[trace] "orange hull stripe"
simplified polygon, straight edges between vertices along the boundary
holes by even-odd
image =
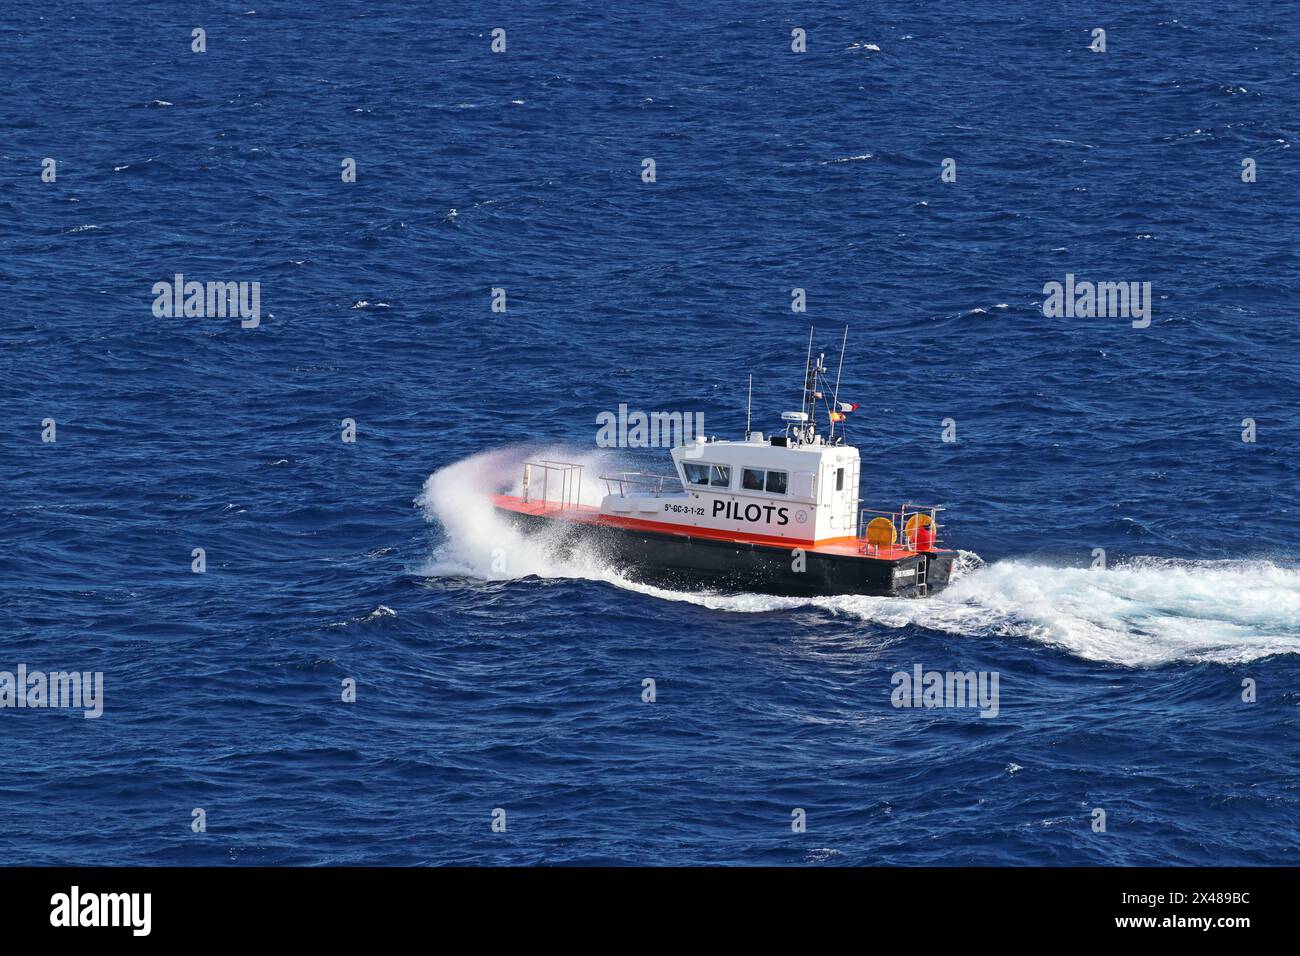
[[[562,508],[536,501],[526,502],[515,496],[495,495],[491,497],[495,506],[501,509],[534,516],[569,521],[576,523],[645,531],[785,548],[799,548],[862,557],[894,559],[912,556],[917,552],[895,546],[886,546],[867,554],[859,550],[860,540],[852,535],[815,540],[733,532],[695,526],[688,527],[671,523],[601,513],[599,509],[589,506]]]

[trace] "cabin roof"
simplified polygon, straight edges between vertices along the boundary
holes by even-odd
[[[766,441],[729,441],[722,440],[673,448],[673,460],[684,463],[700,462],[771,468],[815,469],[822,459],[841,460],[858,458],[858,448],[848,445],[830,445],[808,444],[785,446],[775,446]]]

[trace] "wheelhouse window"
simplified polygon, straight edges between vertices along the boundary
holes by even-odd
[[[726,466],[713,465],[697,463],[684,463],[684,470],[688,483],[696,485],[722,487],[730,487],[730,468]]]
[[[750,491],[764,491],[775,494],[787,494],[787,472],[781,471],[766,471],[761,469],[745,468],[742,473],[742,489]]]
[[[842,491],[844,486],[844,477],[845,469],[841,467],[837,469],[836,476],[836,491]]]

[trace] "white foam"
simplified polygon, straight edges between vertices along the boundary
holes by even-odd
[[[1104,570],[1051,566],[1016,560],[999,562],[964,576],[931,601],[915,602],[923,606],[915,624],[974,636],[1002,633],[1055,645],[1083,658],[1137,666],[1153,666],[1176,661],[1243,662],[1278,653],[1300,653],[1300,571],[1262,560],[1206,561],[1136,558]]]
[[[524,535],[496,513],[487,495],[497,490],[519,491],[522,461],[546,458],[584,463],[583,504],[598,504],[605,490],[597,475],[616,468],[607,454],[507,449],[473,456],[430,475],[417,502],[431,522],[441,523],[446,535],[427,565],[416,572],[437,577],[467,577],[500,581],[530,576],[597,580],[661,599],[691,603],[724,613],[766,613],[810,607],[891,629],[913,626],[970,638],[1009,636],[1056,647],[1085,659],[1142,667],[1178,662],[1240,663],[1275,654],[1300,653],[1300,569],[1262,560],[1193,561],[1136,557],[1101,571],[1007,559],[987,566],[975,555],[963,551],[952,585],[934,596],[920,600],[846,595],[807,598],[673,591],[632,582],[604,566],[596,555],[580,550],[557,558],[545,536]]]
[[[426,519],[441,524],[446,535],[426,566],[415,572],[432,576],[465,576],[488,580],[509,580],[532,576],[547,578],[582,578],[630,584],[603,565],[596,555],[579,548],[563,558],[556,555],[552,540],[545,535],[524,534],[496,512],[488,496],[495,493],[521,494],[523,461],[543,460],[572,462],[584,466],[579,499],[582,504],[599,505],[606,490],[598,475],[617,470],[610,455],[553,448],[535,449],[508,448],[474,455],[431,474],[416,502],[425,512]],[[536,473],[534,494],[541,495],[541,472]],[[558,493],[551,487],[547,496],[558,499]]]

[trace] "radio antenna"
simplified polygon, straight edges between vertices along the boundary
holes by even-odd
[[[746,421],[746,429],[745,436],[747,443],[750,439],[751,431],[752,389],[752,372],[749,376]]]
[[[842,343],[841,355],[832,404],[832,411],[839,412],[838,397],[838,392],[842,371],[847,339],[848,326],[846,324],[844,332]],[[833,438],[834,430],[834,419],[831,420],[831,435]]]
[[[807,413],[808,397],[808,385],[809,371],[811,364],[811,352],[813,337],[813,327],[810,326],[809,342],[803,381],[803,391],[801,401],[801,413]]]

